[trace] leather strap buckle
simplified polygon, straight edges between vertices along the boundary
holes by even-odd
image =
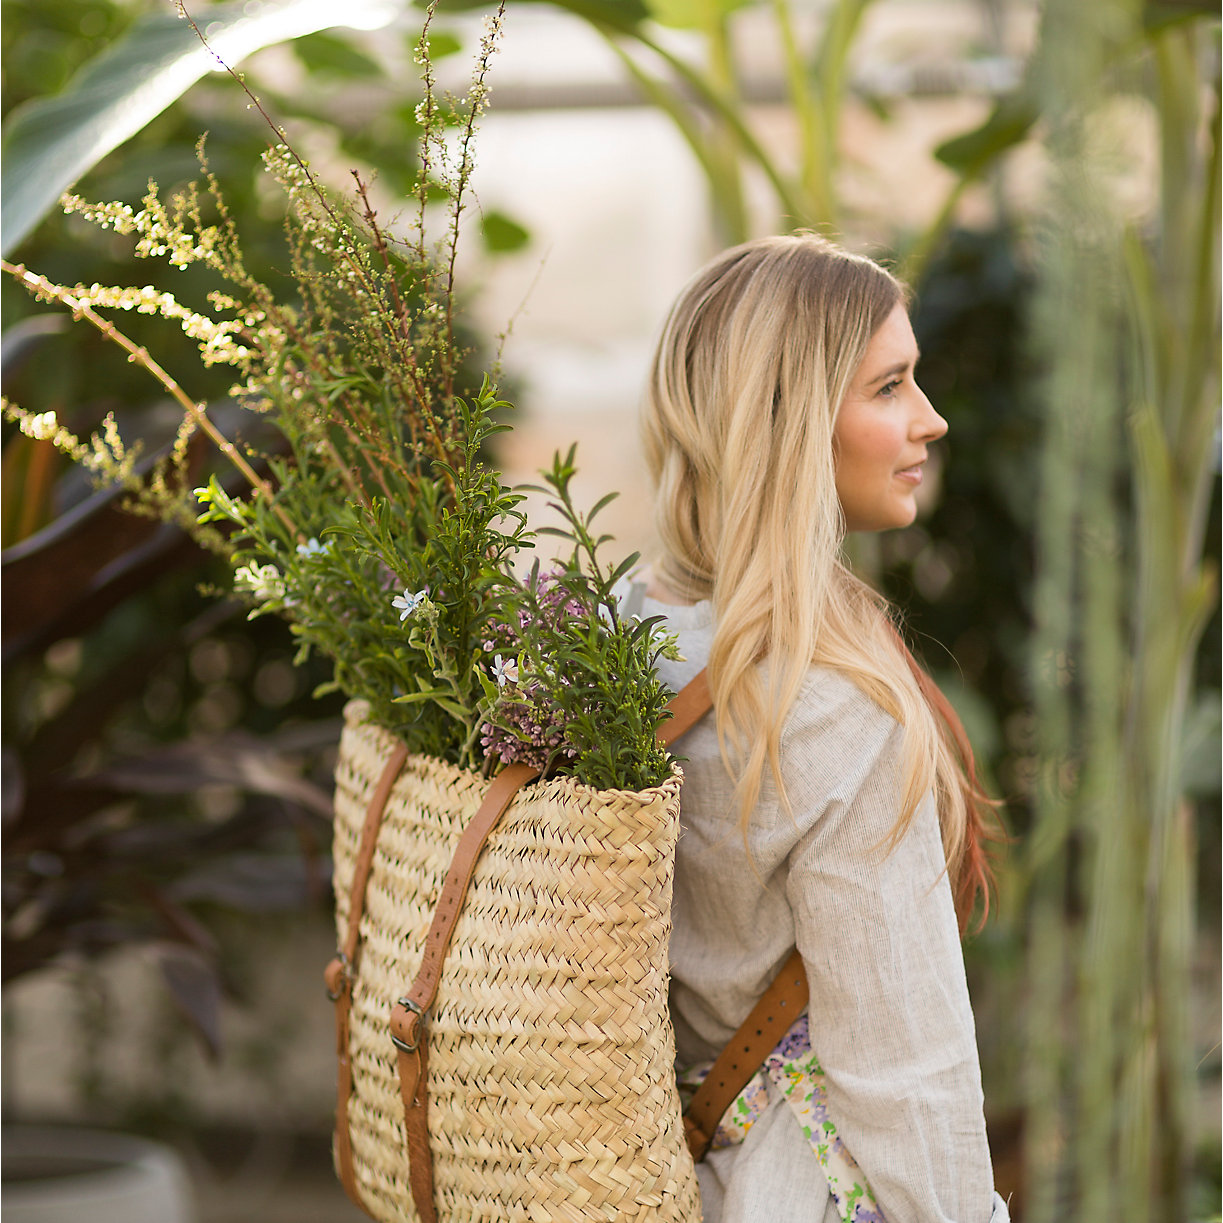
[[[397,1000],[396,1010],[392,1012],[391,1023],[391,1041],[396,1048],[407,1053],[415,1053],[419,1048],[427,1021],[427,1012],[420,1004],[406,996]],[[398,1014],[398,1008],[402,1008],[410,1014],[406,1017]],[[407,1036],[401,1035],[398,1030],[407,1032]]]

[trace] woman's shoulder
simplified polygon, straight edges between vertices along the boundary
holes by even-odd
[[[851,738],[865,734],[871,738],[888,737],[899,728],[895,718],[883,708],[847,674],[831,667],[813,664],[808,669],[783,730],[783,742],[797,735],[819,733],[844,735]]]
[[[861,751],[877,748],[899,730],[896,720],[845,673],[823,665],[811,664],[786,718],[782,735],[783,752],[789,745],[805,746],[817,741]],[[664,619],[666,629],[678,635],[682,661],[659,660],[660,676],[678,690],[707,663],[714,632],[713,607],[708,600],[690,604],[669,604],[650,597],[642,580],[622,579],[617,591],[622,613]]]
[[[783,728],[781,743],[781,766],[788,790],[801,802],[807,801],[821,806],[832,800],[847,801],[874,775],[900,761],[903,731],[898,722],[844,673],[824,666],[811,666]]]

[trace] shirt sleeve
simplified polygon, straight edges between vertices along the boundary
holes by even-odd
[[[795,724],[783,743],[783,766],[796,821],[806,829],[790,854],[786,888],[795,921],[795,937],[809,977],[812,1045],[826,1073],[829,1113],[847,1147],[867,1177],[885,1217],[895,1223],[988,1223],[996,1205],[984,1121],[980,1069],[959,936],[933,799],[927,795],[903,839],[889,852],[883,845],[899,814],[902,790],[903,730],[894,720],[864,698],[829,716]]]

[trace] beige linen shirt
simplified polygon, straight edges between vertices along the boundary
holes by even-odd
[[[707,717],[677,745],[685,773],[676,868],[671,949],[672,1007],[681,1067],[718,1054],[795,945],[801,950],[809,980],[812,1042],[826,1073],[829,1115],[869,1182],[889,1223],[1005,1223],[1006,1207],[994,1193],[977,1050],[958,931],[933,800],[928,796],[900,844],[889,854],[880,847],[898,816],[902,743],[901,727],[845,677],[813,666],[783,730],[781,766],[793,815],[781,806],[769,771],[749,827],[750,865],[732,806],[732,786],[721,760],[713,719]],[[839,1217],[817,1159],[787,1105],[770,1083],[771,1103],[740,1145],[712,1152],[698,1168],[705,1223],[837,1223]],[[644,598],[639,585],[625,600],[626,610],[665,617],[686,661],[659,663],[660,677],[677,691],[705,665],[712,639],[711,604],[677,607]]]

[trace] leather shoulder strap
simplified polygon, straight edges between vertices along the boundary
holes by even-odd
[[[420,1223],[436,1223],[431,1151],[428,1139],[427,1061],[428,1053],[427,1013],[435,1000],[449,944],[478,858],[490,834],[521,787],[538,776],[538,770],[524,764],[510,764],[494,778],[479,808],[462,834],[448,870],[426,939],[420,967],[409,991],[395,1003],[390,1016],[391,1039],[396,1048],[408,1157],[409,1185]]]
[[[808,983],[801,955],[796,948],[717,1059],[691,1101],[684,1115],[685,1138],[694,1159],[699,1162],[705,1155],[719,1122],[727,1109],[801,1013],[808,1001]]]
[[[712,708],[712,696],[709,688],[706,670],[703,668],[668,704],[669,717],[661,723],[656,733],[659,742],[669,747],[696,724]]]
[[[694,1159],[699,1162],[705,1155],[721,1117],[805,1007],[808,1000],[808,982],[800,953],[796,949],[731,1039],[690,1102],[684,1117],[685,1137]],[[660,726],[657,737],[668,746],[693,727],[713,705],[706,672],[704,668],[670,703],[671,718]]]

